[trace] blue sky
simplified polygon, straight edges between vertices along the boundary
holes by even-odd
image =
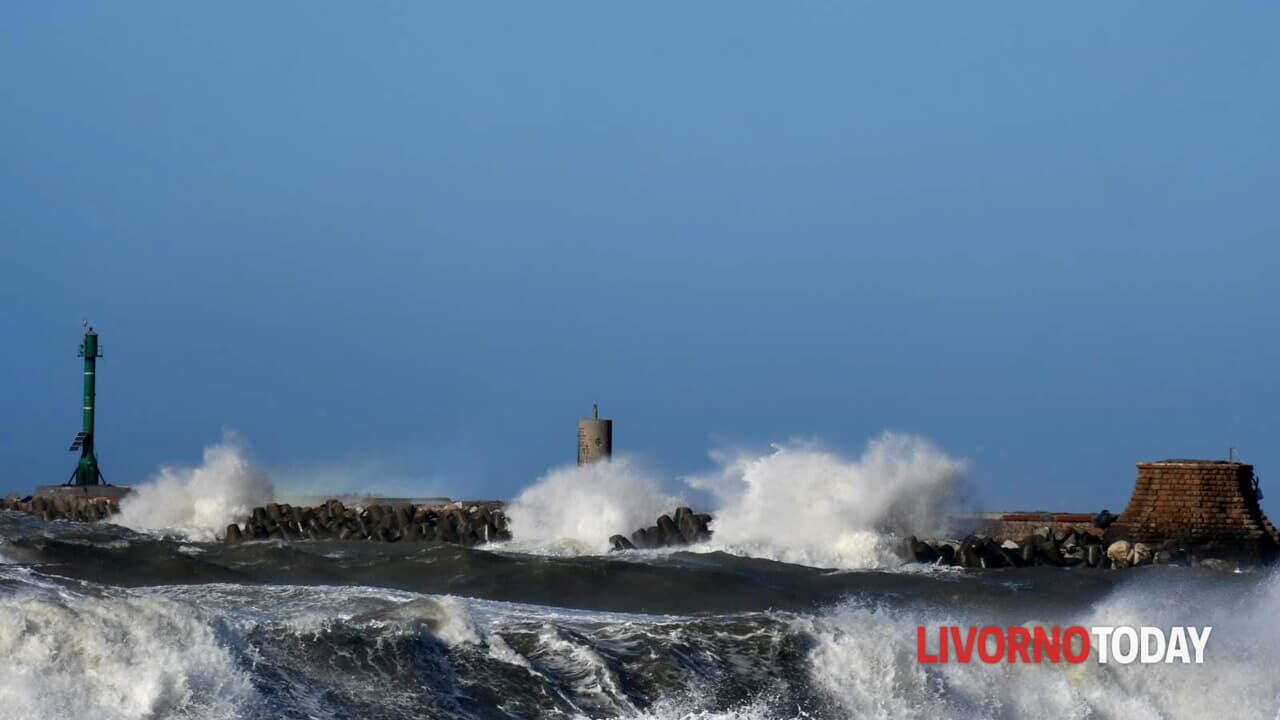
[[[854,455],[883,429],[923,434],[953,455],[970,458],[981,505],[1086,510],[1123,507],[1139,459],[1223,455],[1234,444],[1267,480],[1280,477],[1277,309],[1280,262],[1280,6],[1270,2],[1061,4],[853,3],[160,3],[6,3],[0,18],[0,337],[0,492],[65,479],[75,460],[64,448],[79,426],[79,320],[88,316],[102,332],[99,453],[110,480],[137,483],[163,463],[191,463],[229,427],[240,431],[262,463],[286,473],[343,473],[458,495],[505,497],[574,454],[574,421],[596,401],[616,422],[616,443],[670,477],[706,469],[708,449],[810,437]]]

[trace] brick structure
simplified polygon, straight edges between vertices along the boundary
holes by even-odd
[[[1029,512],[992,512],[953,516],[950,520],[951,529],[963,535],[972,534],[1001,539],[1010,539],[1018,541],[1046,527],[1060,535],[1072,533],[1102,533],[1093,528],[1093,514],[1033,511]]]
[[[1195,555],[1257,561],[1274,559],[1280,546],[1280,535],[1261,510],[1259,503],[1259,491],[1251,465],[1221,461],[1187,460],[1167,460],[1159,462],[1139,463],[1136,486],[1127,507],[1106,535],[1156,545],[1172,540]]]

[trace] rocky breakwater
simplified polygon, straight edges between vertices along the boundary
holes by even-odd
[[[40,517],[45,521],[62,520],[85,522],[94,522],[106,519],[119,512],[118,498],[97,497],[65,496],[61,495],[45,496],[40,495],[24,497],[13,494],[4,499],[2,509],[21,512]]]
[[[1235,562],[1195,553],[1174,540],[1153,544],[1113,538],[1114,533],[1106,533],[1100,528],[1060,531],[1043,527],[1019,540],[977,535],[971,535],[959,540],[923,540],[913,537],[908,538],[905,548],[909,561],[974,569],[1013,568],[1044,566],[1119,569],[1154,564],[1197,565],[1230,569],[1236,567]]]
[[[335,498],[316,506],[296,506],[274,503],[254,508],[251,515],[241,523],[228,525],[223,538],[227,542],[273,538],[287,540],[367,540],[387,542],[441,542],[465,545],[475,545],[512,538],[501,503],[452,503],[444,505],[426,505],[371,503],[348,507]]]
[[[613,551],[686,546],[707,540],[712,536],[709,526],[713,516],[706,514],[697,514],[687,507],[680,507],[672,514],[665,514],[657,518],[654,525],[634,531],[629,538],[620,534],[611,536],[609,540]]]
[[[907,539],[906,548],[908,558],[914,562],[969,568],[995,568],[1049,566],[1060,567],[1081,566],[1094,568],[1109,566],[1108,548],[1101,539],[1101,533],[1067,531],[1058,533],[1046,526],[1018,540],[971,535],[959,540],[922,540],[913,536]]]

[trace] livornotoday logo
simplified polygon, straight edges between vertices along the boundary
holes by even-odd
[[[1062,662],[1078,664],[1093,658],[1100,664],[1162,663],[1202,664],[1212,627],[1175,626],[1167,628],[1151,626],[1061,626],[1010,627],[988,626],[938,626],[934,632],[923,626],[917,626],[917,660],[922,664],[983,662],[988,664]]]

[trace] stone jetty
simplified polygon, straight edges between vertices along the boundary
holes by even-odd
[[[119,512],[118,498],[108,497],[92,497],[61,495],[46,496],[42,495],[23,497],[12,494],[5,498],[0,509],[21,512],[40,517],[45,521],[64,520],[83,522],[94,522],[106,519]]]
[[[1158,558],[1147,545],[1137,549],[1142,555],[1130,561],[1131,548],[1125,547],[1122,559],[1114,558],[1100,528],[1056,531],[1047,525],[1019,539],[974,535],[967,536],[962,539],[924,540],[912,536],[905,542],[905,551],[909,561],[974,569],[983,568],[1013,568],[1043,566],[1062,567],[1079,566],[1093,568],[1117,567],[1155,562]],[[1160,563],[1186,562],[1186,555],[1178,551],[1161,548]]]
[[[654,525],[634,531],[629,538],[621,534],[610,536],[609,541],[613,551],[685,546],[707,540],[712,536],[708,526],[712,519],[711,515],[694,513],[689,507],[680,507],[672,514],[665,514],[657,518]]]
[[[1195,565],[1234,567],[1240,559],[1201,555],[1173,540],[1152,544],[1123,540],[1106,541],[1101,533],[1067,531],[1058,532],[1046,526],[1019,540],[1005,538],[971,535],[959,540],[922,540],[913,536],[907,539],[905,550],[909,561],[974,569],[1018,568],[1043,566],[1118,569],[1156,564]]]
[[[475,503],[455,502],[443,505],[423,505],[383,503],[376,502],[349,507],[336,498],[315,506],[298,506],[276,503],[254,508],[250,516],[243,523],[227,525],[223,538],[227,542],[273,538],[289,540],[369,540],[387,542],[440,542],[471,545],[510,539],[511,534],[500,502]]]
[[[1152,564],[1195,564],[1231,566],[1253,566],[1275,561],[1280,554],[1280,532],[1261,509],[1261,487],[1251,465],[1230,461],[1174,459],[1137,464],[1137,479],[1128,504],[1119,517],[1105,510],[1093,516],[1068,513],[995,513],[969,517],[977,521],[972,533],[959,540],[923,540],[909,537],[905,549],[908,560],[972,568],[1026,567],[1039,565],[1121,568]]]

